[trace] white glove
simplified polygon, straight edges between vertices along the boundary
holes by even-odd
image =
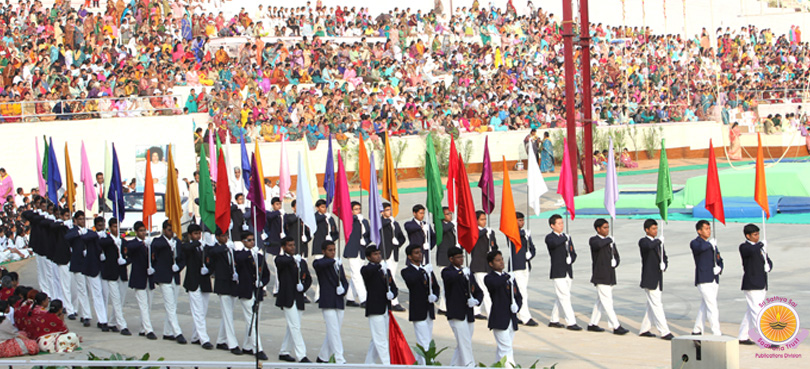
[[[342,259],[340,258],[336,258],[335,261],[335,265],[338,266],[342,266]]]
[[[107,233],[104,231],[99,231],[97,232],[99,239],[105,238],[107,237]]]
[[[296,263],[300,263],[302,259],[301,255],[297,254],[293,256],[294,259]]]
[[[666,264],[664,262],[660,262],[660,269],[661,271],[665,271],[666,269]]]
[[[531,230],[526,230],[525,235],[525,236],[527,239],[531,237]]]
[[[659,236],[658,238],[662,244],[665,243],[665,237],[663,236]]]
[[[259,289],[263,286],[262,285],[261,281],[256,281],[255,285],[257,289]]]
[[[770,272],[771,269],[770,264],[767,263],[767,259],[764,265],[764,269],[766,273]]]
[[[243,224],[242,226],[242,230],[244,231],[248,231],[249,229],[248,225],[247,224]]]
[[[333,241],[333,240],[330,234],[327,234],[325,238],[326,241]]]
[[[531,251],[527,250],[526,253],[526,258],[527,260],[532,258],[533,254],[532,255]]]
[[[342,285],[338,285],[336,289],[336,294],[339,296],[341,296],[345,294],[345,289]]]
[[[121,239],[119,238],[113,238],[114,242],[119,249],[121,246]]]
[[[175,272],[179,272],[180,269],[177,264],[173,264],[172,267],[172,271]]]
[[[306,235],[302,235],[301,237],[301,241],[304,243],[308,242],[307,241]]]
[[[232,276],[233,281],[239,282],[237,281],[239,280],[238,273],[234,272]]]
[[[87,255],[87,251],[86,249],[82,251],[84,257],[88,256]]]
[[[356,216],[358,220],[358,221],[362,222],[364,219],[362,214],[357,214]]]
[[[512,303],[510,306],[510,309],[512,313],[517,313],[519,309],[518,310],[518,305],[516,303]]]
[[[488,227],[486,227],[487,233],[489,235],[493,233],[494,231],[493,232],[492,228]]]
[[[149,247],[151,246],[152,239],[151,238],[147,238],[143,241],[146,246]]]
[[[386,297],[389,301],[394,299],[394,295],[392,291],[391,293],[390,291],[386,293]]]
[[[118,265],[126,265],[126,260],[124,258],[120,257],[119,257],[117,261]]]
[[[467,300],[467,304],[469,308],[473,308],[479,304],[479,301],[476,299],[471,297]]]
[[[570,235],[563,233],[563,235],[565,235],[567,239],[567,243],[568,241],[570,244],[571,239]]]
[[[226,243],[226,245],[229,249],[233,250],[235,247],[235,245],[233,241],[229,239]]]
[[[280,214],[283,216],[285,213],[285,211],[283,207],[279,209]]]
[[[470,274],[470,269],[467,267],[463,267],[462,269],[462,273],[466,276],[465,277],[469,278]]]
[[[426,232],[429,231],[430,227],[428,223],[426,222],[424,222],[421,226],[422,230]]]
[[[153,275],[155,271],[154,268],[150,267],[148,268],[147,269],[147,274],[149,275]]]
[[[286,233],[282,230],[280,233],[280,238],[282,239],[286,238]]]
[[[208,246],[212,246],[216,244],[216,240],[213,234],[209,233],[206,233],[205,236],[207,243]]]
[[[719,265],[715,265],[717,266],[714,266],[713,271],[714,275],[719,275],[721,273],[722,269]]]
[[[296,290],[299,292],[303,292],[304,290],[303,284],[299,283],[296,286]]]
[[[101,262],[102,262],[106,261],[106,257],[104,253],[100,253],[99,258]]]
[[[362,246],[366,246],[366,242],[364,237],[361,234],[360,243]]]
[[[383,261],[380,263],[381,269],[383,272],[387,272],[388,270],[387,263],[384,261]]]
[[[510,272],[508,273],[509,277],[509,283],[510,281],[513,285],[515,282],[515,277],[514,272]]]
[[[82,227],[79,227],[79,231],[78,231],[80,235],[85,235],[87,233],[87,229]]]
[[[715,238],[713,238],[709,240],[709,243],[714,247],[718,246],[717,245],[717,242]]]
[[[433,271],[433,267],[432,264],[425,264],[427,265],[423,266],[424,269],[429,276]]]
[[[392,240],[392,244],[396,246],[399,246],[399,242],[397,238],[395,237],[393,237]]]
[[[569,256],[567,256],[566,259],[566,263],[568,264],[572,264],[572,258]]]
[[[437,296],[433,294],[429,294],[431,295],[428,295],[428,302],[431,303],[435,303],[437,300]]]
[[[203,265],[200,270],[201,275],[206,275],[210,272],[209,271],[207,267]]]
[[[611,259],[611,266],[612,268],[616,268],[617,264],[617,263],[616,259]]]
[[[72,220],[68,220],[63,223],[64,224],[69,228],[73,228],[73,222]],[[49,217],[51,218],[49,219],[54,220],[54,217],[52,216]]]

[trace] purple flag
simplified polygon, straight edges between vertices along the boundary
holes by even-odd
[[[495,205],[494,183],[492,169],[488,147],[488,136],[485,141],[483,168],[481,176],[478,185],[482,192],[482,208],[485,213],[491,214],[494,209]]]
[[[616,218],[616,206],[615,206],[619,196],[614,151],[612,137],[610,139],[606,179],[604,198],[604,205],[613,220]]]
[[[251,212],[256,216],[252,216],[248,223],[253,225],[254,232],[257,234],[263,230],[266,220],[265,208],[262,190],[262,183],[257,167],[255,154],[254,154],[251,161],[250,182],[251,183],[247,198],[251,203]],[[251,222],[255,219],[254,223]]]
[[[332,138],[330,133],[328,144],[328,149],[325,172],[324,175],[323,186],[326,192],[326,206],[329,207],[333,200],[335,193],[335,172],[333,155],[332,142]]]
[[[377,188],[377,177],[375,163],[374,153],[372,150],[370,161],[370,170],[369,183],[370,187],[369,202],[369,213],[368,218],[370,226],[370,236],[372,242],[376,244],[379,249],[381,240],[380,233],[382,228],[381,217],[381,213],[383,210],[382,203],[382,199]]]

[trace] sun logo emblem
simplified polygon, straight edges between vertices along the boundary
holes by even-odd
[[[781,303],[777,303],[767,307],[761,311],[758,317],[759,326],[758,328],[762,337],[772,345],[780,345],[791,340],[797,335],[800,322],[798,316],[792,307]]]

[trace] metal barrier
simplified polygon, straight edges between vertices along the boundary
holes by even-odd
[[[745,96],[753,94],[758,102],[765,103],[799,102],[804,102],[806,99],[810,101],[810,92],[806,89],[772,89],[770,90],[734,90],[736,94]]]
[[[225,369],[252,368],[257,368],[255,361],[160,361],[153,360],[145,361],[101,361],[79,360],[25,360],[13,359],[9,360],[3,359],[0,363],[0,367],[16,368],[45,367],[124,367],[194,368],[221,368]],[[424,366],[410,365],[394,365],[360,364],[348,363],[344,364],[326,363],[299,363],[277,362],[260,362],[260,367],[279,369],[305,369],[312,368],[345,369],[389,369],[393,367],[397,368],[410,369],[424,368]],[[430,369],[456,369],[459,367],[445,366],[431,366]]]
[[[176,97],[180,105],[181,95],[174,94],[172,95],[164,95],[129,97],[104,97],[85,99],[69,99],[25,101],[16,101],[0,103],[0,111],[10,111],[14,105],[19,105],[20,115],[0,115],[0,123],[31,122],[45,120],[103,119],[105,118],[156,115],[177,115],[173,110],[177,109],[182,113],[182,107],[151,107],[150,99],[158,99],[162,102],[167,97],[173,101]],[[86,111],[66,111],[65,104],[72,105],[79,103],[85,106],[90,102],[96,103],[96,110]],[[26,111],[36,111],[37,104],[47,104],[48,113],[36,114],[26,114]],[[136,103],[144,104],[149,102],[150,108],[140,108]],[[55,112],[53,111],[59,103],[62,110]],[[135,109],[127,108],[133,106],[139,107]],[[44,119],[52,116],[54,119]]]

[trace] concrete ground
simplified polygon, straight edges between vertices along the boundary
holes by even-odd
[[[574,332],[546,327],[555,296],[548,274],[549,265],[542,238],[549,230],[545,219],[531,219],[530,226],[539,252],[533,263],[528,299],[532,316],[542,325],[538,327],[519,327],[514,343],[516,361],[526,367],[537,359],[539,368],[557,363],[557,368],[670,368],[670,343],[659,339],[638,337],[638,328],[645,309],[645,295],[639,287],[641,261],[636,241],[644,235],[641,220],[617,220],[614,232],[622,258],[617,270],[618,285],[614,289],[615,310],[622,325],[631,331],[626,336],[616,336],[610,333]],[[693,283],[694,264],[688,244],[696,235],[693,222],[671,222],[666,228],[667,251],[670,263],[665,276],[663,299],[670,328],[676,336],[689,335],[700,301],[698,292]],[[807,226],[771,224],[768,228],[769,248],[774,267],[770,275],[768,296],[776,295],[791,298],[798,303],[797,314],[810,320],[810,292],[806,262]],[[97,328],[84,328],[72,320],[68,325],[83,338],[83,351],[67,354],[37,356],[42,359],[67,357],[83,359],[87,353],[104,354],[115,352],[139,356],[145,353],[171,360],[251,361],[250,357],[233,355],[219,350],[206,351],[195,345],[181,345],[168,341],[151,341],[137,336],[127,337],[112,333],[101,333]],[[745,307],[744,296],[740,290],[741,264],[737,247],[743,241],[742,224],[718,225],[719,248],[725,260],[726,268],[721,278],[719,296],[720,320],[724,334],[736,337]],[[570,233],[580,256],[574,268],[572,299],[579,326],[587,326],[596,296],[594,286],[588,283],[591,268],[587,239],[593,235],[592,219],[578,219],[570,223]],[[370,337],[362,309],[347,308],[342,330],[346,359],[351,363],[363,363]],[[748,368],[806,367],[810,362],[810,343],[805,343],[788,352],[802,355],[796,359],[756,359],[755,354],[768,352],[755,346],[740,346],[740,367]],[[275,362],[285,330],[284,317],[270,297],[263,308],[260,326],[265,352]],[[314,361],[325,336],[322,317],[316,306],[310,303],[303,315],[302,325],[309,358]],[[474,339],[476,361],[489,364],[495,361],[495,340],[483,321],[477,321]],[[437,316],[433,335],[439,347],[450,347],[438,359],[448,365],[456,343],[444,316]],[[9,265],[9,269],[21,272],[21,283],[36,285],[36,262],[29,260]],[[425,193],[401,195],[401,211],[398,218],[402,223],[410,218],[410,207],[425,200]],[[181,327],[188,339],[192,326],[187,295],[181,293],[178,309]],[[215,340],[221,314],[217,297],[212,296],[207,322],[209,335]],[[125,309],[131,331],[137,333],[139,321],[134,295],[130,292]],[[162,304],[157,297],[153,305],[152,321],[156,334],[161,335],[164,315]],[[415,345],[413,326],[407,322],[407,313],[396,313],[398,321],[411,345]],[[656,174],[620,177],[620,184],[640,183],[655,184]],[[513,185],[516,209],[526,209],[526,184]],[[683,184],[688,177],[705,174],[705,170],[672,172],[673,184]],[[549,182],[550,191],[543,198],[544,210],[550,210],[559,197],[555,194],[556,182]],[[246,326],[241,311],[235,312],[236,328],[241,341]],[[408,295],[400,278],[402,304],[408,308]],[[497,210],[491,217],[491,227],[497,230],[499,215]],[[480,202],[480,190],[473,188],[473,197]],[[506,245],[503,236],[499,234],[498,245]],[[597,188],[603,187],[604,179],[597,179]],[[608,328],[604,318],[600,326]],[[495,193],[500,198],[500,186]],[[511,177],[519,178],[517,171]]]

